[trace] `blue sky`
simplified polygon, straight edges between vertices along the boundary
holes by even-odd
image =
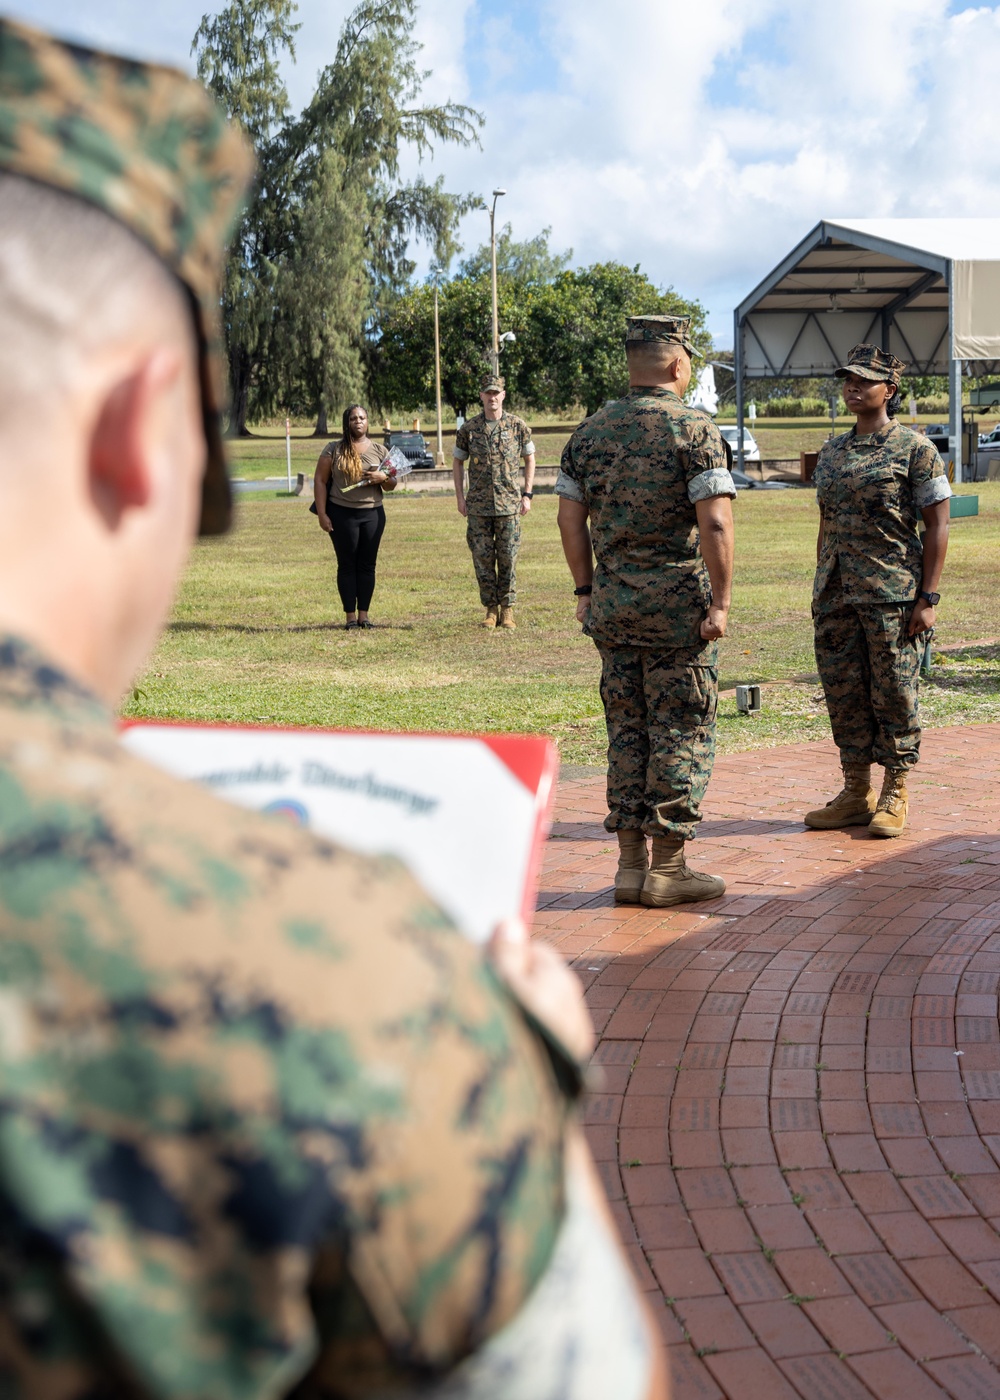
[[[577,264],[612,258],[643,267],[655,281],[703,301],[719,346],[730,344],[732,308],[820,218],[1000,214],[1000,157],[990,136],[1000,55],[1000,5],[945,0],[704,0],[511,0],[497,7],[478,0],[422,0],[418,28],[425,65],[433,71],[424,96],[468,102],[487,117],[480,150],[440,149],[424,172],[444,175],[451,189],[480,192],[506,186],[500,214],[525,238],[550,225],[554,247],[573,249]],[[8,0],[7,11],[88,42],[190,66],[190,40],[210,0]],[[298,62],[287,75],[295,105],[307,99],[316,72],[333,54],[348,0],[299,0]],[[469,248],[489,233],[485,214],[469,215],[461,235]]]

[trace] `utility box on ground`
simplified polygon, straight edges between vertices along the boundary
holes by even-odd
[[[817,451],[800,451],[800,479],[804,482],[808,482],[812,480],[816,467],[819,455]]]
[[[951,495],[949,517],[952,519],[966,517],[979,516],[979,495]]]

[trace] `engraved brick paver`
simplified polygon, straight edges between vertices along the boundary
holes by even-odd
[[[600,1040],[595,1058],[603,1078],[586,1101],[584,1122],[620,1229],[663,1334],[674,1400],[778,1400],[878,1400],[1000,1396],[1000,724],[930,731],[912,787],[911,827],[900,840],[879,843],[863,830],[808,832],[800,814],[830,797],[838,784],[835,752],[828,742],[757,751],[718,760],[691,863],[727,877],[727,895],[709,905],[653,910],[613,905],[614,839],[603,832],[604,782],[590,777],[563,780],[541,885],[535,934],[566,955],[583,981]]]

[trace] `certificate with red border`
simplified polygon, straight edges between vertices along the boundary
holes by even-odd
[[[156,722],[126,722],[120,740],[134,754],[182,778],[199,782],[221,797],[304,827],[363,854],[389,854],[399,857],[462,930],[475,941],[486,940],[499,918],[532,914],[543,843],[548,833],[558,762],[555,746],[543,737],[509,735],[411,734]]]

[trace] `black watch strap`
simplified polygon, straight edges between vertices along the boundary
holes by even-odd
[[[941,596],[938,592],[930,593],[932,592],[921,591],[918,596],[926,601],[931,606],[936,608],[940,601]]]
[[[526,498],[530,500],[533,499],[533,492],[529,491],[523,491],[521,494],[522,499]]]
[[[593,591],[593,584],[589,584],[574,588],[574,594],[578,597],[591,595]]]

